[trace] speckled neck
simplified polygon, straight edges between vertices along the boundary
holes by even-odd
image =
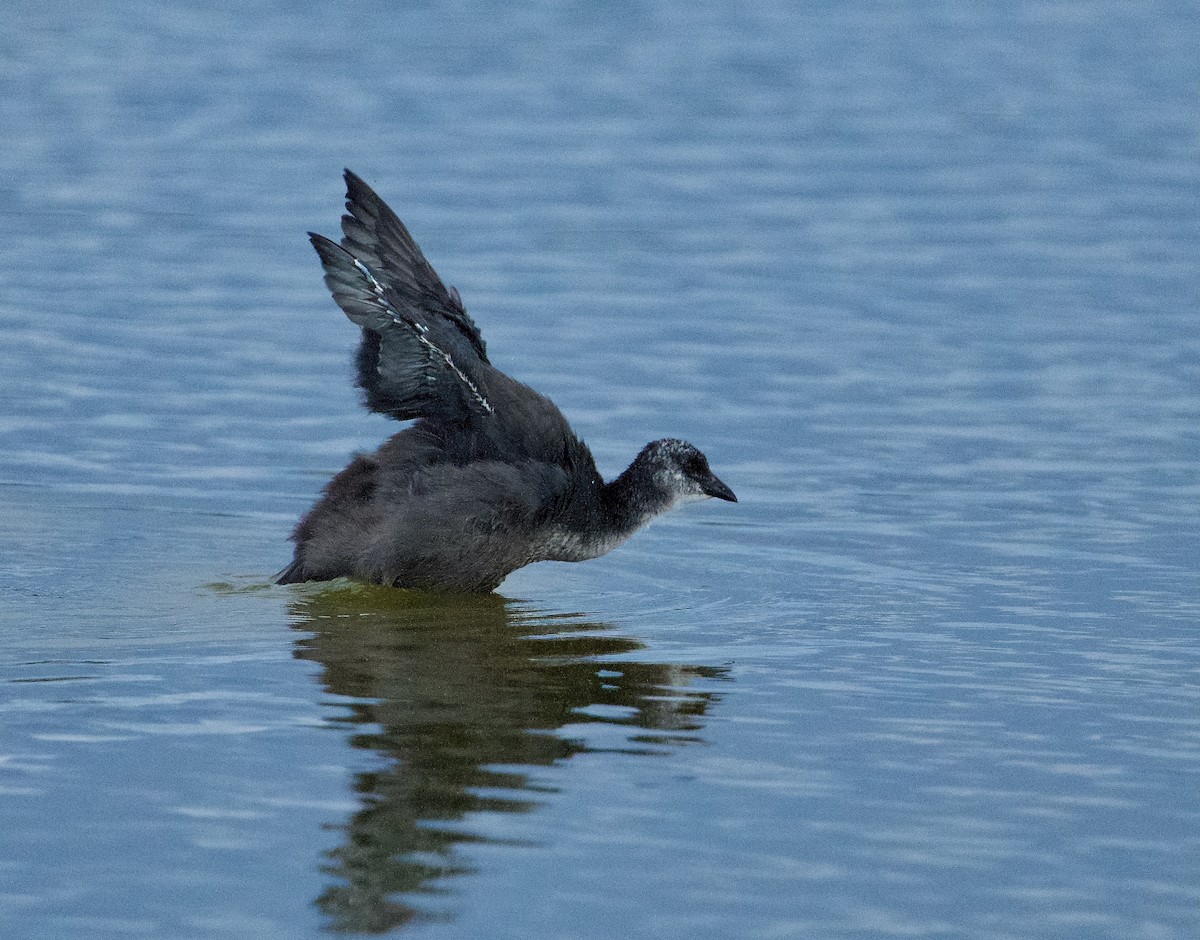
[[[622,541],[657,516],[671,508],[674,499],[656,482],[652,468],[640,459],[636,460],[621,474],[602,488],[601,499],[612,532],[622,534]]]
[[[673,500],[654,483],[652,470],[636,460],[623,473],[609,483],[601,485],[590,510],[576,516],[572,522],[554,528],[546,539],[544,558],[568,561],[587,560],[605,554],[628,540],[637,530],[670,507]]]

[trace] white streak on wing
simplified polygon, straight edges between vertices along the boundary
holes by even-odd
[[[425,337],[422,332],[417,334],[418,340],[430,350],[438,355],[446,365],[467,387],[476,401],[489,413],[493,413],[494,409],[472,381],[455,365],[450,355],[445,352]]]
[[[375,295],[386,304],[384,297],[384,288],[374,276],[368,267],[355,257],[351,256],[352,262],[356,267],[366,278],[370,284]]]
[[[475,400],[487,413],[494,413],[494,409],[472,381],[457,367],[450,356],[426,337],[429,328],[413,319],[396,317],[393,312],[392,320],[397,324],[413,329],[419,341],[430,351],[437,354],[447,366],[468,389]],[[385,309],[395,311],[385,296],[384,289],[365,264],[352,256],[352,260],[357,269],[365,276],[378,300]]]

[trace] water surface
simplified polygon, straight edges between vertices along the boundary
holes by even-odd
[[[317,937],[333,932],[421,937],[1192,938],[1200,927],[1198,391],[1200,21],[1185,3],[1019,2],[976,9],[950,3],[512,5],[362,3],[342,15],[318,4],[78,4],[17,5],[0,37],[0,552],[0,914],[6,937]],[[687,507],[594,563],[536,565],[513,574],[495,598],[448,602],[341,584],[275,588],[292,524],[355,449],[373,449],[395,426],[359,410],[349,374],[355,331],[327,297],[304,231],[336,232],[344,165],[366,177],[402,214],[447,282],[458,285],[497,365],[555,398],[612,475],[649,439],[680,435],[700,445],[742,502]]]

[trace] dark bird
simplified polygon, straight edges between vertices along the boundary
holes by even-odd
[[[712,473],[705,455],[689,443],[669,438],[647,444],[624,472],[607,484],[597,471],[592,455],[552,401],[490,365],[483,339],[454,288],[446,288],[398,217],[362,179],[346,170],[347,198],[340,245],[318,234],[308,233],[325,270],[324,280],[338,305],[363,332],[357,355],[357,379],[369,410],[416,423],[391,437],[373,455],[360,454],[326,486],[321,497],[296,527],[294,561],[276,577],[280,584],[345,577],[397,587],[456,593],[488,593],[517,568],[542,560],[579,561],[600,556],[626,541],[638,528],[682,501],[713,497],[736,503],[735,493]]]

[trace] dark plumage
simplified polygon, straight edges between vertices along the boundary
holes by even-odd
[[[511,571],[538,560],[578,561],[599,556],[620,544],[651,519],[683,500],[711,497],[737,502],[733,492],[712,473],[702,452],[686,442],[669,439],[649,443],[622,474],[608,484],[601,479],[590,452],[550,400],[491,366],[484,342],[454,288],[446,288],[396,215],[358,176],[346,170],[347,206],[341,244],[310,232],[335,301],[363,331],[357,358],[357,380],[370,410],[417,423],[390,438],[373,455],[358,455],[325,488],[322,496],[295,529],[295,559],[277,578],[281,584],[346,577],[398,587],[466,593],[492,591]]]

